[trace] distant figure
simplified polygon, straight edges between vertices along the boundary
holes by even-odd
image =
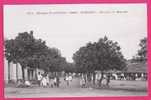
[[[57,78],[55,76],[53,80],[54,86],[57,86]]]
[[[125,80],[125,78],[124,73],[121,73],[121,80]]]
[[[68,79],[69,77],[69,81],[73,81],[71,80],[73,79],[71,75],[69,75]]]
[[[103,76],[102,83],[102,87],[106,87],[107,81],[107,75],[105,73]]]
[[[48,87],[50,85],[50,81],[48,73],[46,75],[46,81]]]
[[[102,80],[102,86],[105,87],[106,87],[107,81],[106,77],[105,79],[104,77]]]
[[[17,83],[17,87],[24,87],[24,83],[23,80],[19,79]]]
[[[86,83],[84,78],[81,78],[80,82],[81,88],[85,88],[86,87]]]
[[[38,80],[38,84],[40,87],[41,84],[42,76],[39,71],[37,76]]]
[[[106,85],[107,86],[109,87],[110,79],[110,76],[111,78],[110,74],[108,74],[106,78],[106,82],[107,80]]]
[[[116,73],[114,73],[112,74],[112,75],[115,81],[116,79],[117,81],[118,77]]]
[[[56,79],[56,86],[59,87],[60,81],[59,76],[57,76]]]
[[[49,76],[49,86],[53,88],[54,86],[54,81],[53,83],[54,78]]]
[[[32,84],[28,81],[25,81],[25,85],[26,87],[30,87],[31,85]]]
[[[65,80],[67,84],[68,87],[69,85],[69,75],[66,75]]]
[[[44,87],[48,86],[47,85],[47,81],[46,76],[43,76],[42,78],[41,85]]]

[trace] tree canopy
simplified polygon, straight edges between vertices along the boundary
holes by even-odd
[[[105,36],[104,38],[100,38],[98,42],[90,43],[92,42],[87,43],[86,46],[81,47],[75,54],[74,52],[73,59],[74,61],[78,71],[81,72],[94,72],[96,70],[104,71],[113,70],[122,70],[127,67],[126,66],[126,65],[124,57],[120,51],[121,49],[117,42],[112,42],[114,41],[110,40]]]
[[[137,62],[146,62],[147,60],[147,39],[145,36],[144,38],[140,40],[139,46],[140,48],[137,52],[137,54],[133,57],[132,61]]]
[[[41,40],[42,39],[37,39],[33,36],[33,32],[31,31],[30,33],[26,32],[20,33],[18,35],[15,39],[5,40],[5,55],[8,61],[13,61],[11,62],[17,63],[17,62],[21,64],[23,68],[24,67],[28,67],[26,66],[33,68],[40,68],[45,70],[46,71],[61,71],[63,64],[67,62],[66,61],[65,58],[61,56],[61,54],[59,50],[55,48],[51,48],[46,45],[45,41]]]
[[[65,65],[63,70],[67,73],[74,72],[76,72],[77,71],[74,63],[66,63],[66,65]]]

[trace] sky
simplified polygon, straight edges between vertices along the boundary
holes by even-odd
[[[53,47],[58,48],[61,52],[62,56],[65,57],[67,61],[72,62],[72,57],[75,52],[81,47],[86,45],[86,43],[91,42],[95,42],[99,40],[99,38],[104,38],[102,37],[107,36],[110,40],[117,41],[121,48],[122,53],[126,59],[130,59],[135,56],[139,47],[138,45],[140,40],[144,37],[147,37],[147,9],[146,4],[142,3],[140,4],[69,4],[35,5],[4,5],[4,39],[10,39],[14,38],[21,32],[29,32],[32,30],[34,33],[35,38],[44,40],[49,47]]]

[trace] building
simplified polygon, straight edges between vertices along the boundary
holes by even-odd
[[[21,74],[23,74],[22,69],[22,67],[19,63],[15,64],[12,62],[9,63],[5,57],[4,60],[4,80],[6,84],[9,82],[17,83],[16,82],[18,81],[16,80],[23,79],[23,75]],[[27,67],[25,68],[24,69],[24,74],[25,80],[36,80],[37,79],[37,75],[39,71],[42,75],[44,72],[44,70],[36,68],[36,69],[28,67]]]
[[[113,70],[108,71],[104,71],[104,73],[110,73],[112,77],[111,78],[111,79],[120,80],[145,80],[146,82],[148,74],[147,73],[147,67],[148,69],[147,64],[146,62],[137,62],[133,63],[129,61],[127,61],[127,67],[126,65],[127,70],[121,71],[115,71],[117,70],[113,71]],[[100,78],[101,76],[101,71],[96,71],[97,75],[96,73],[97,76],[95,76]]]

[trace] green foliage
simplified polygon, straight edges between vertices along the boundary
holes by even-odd
[[[79,72],[94,72],[95,70],[99,70],[104,71],[116,69],[117,70],[121,70],[125,68],[126,66],[125,60],[120,50],[121,49],[117,42],[114,42],[110,40],[105,36],[106,37],[102,38],[97,42],[92,43],[88,43],[87,45],[80,48],[73,56],[73,58],[75,62],[77,68]]]

